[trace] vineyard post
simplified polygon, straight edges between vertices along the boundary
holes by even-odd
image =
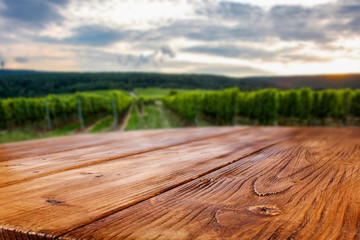
[[[347,120],[350,110],[350,96],[351,92],[347,92],[346,97],[346,106],[345,115],[343,119],[343,122],[344,126],[347,126]]]
[[[232,125],[235,126],[236,124],[236,120],[237,110],[237,106],[236,101],[237,103],[237,97],[238,93],[236,91],[234,95],[233,93],[233,110]]]
[[[51,130],[52,128],[51,120],[50,115],[50,113],[48,105],[48,101],[49,100],[45,99],[45,106],[46,114],[47,122],[47,126],[48,130]]]
[[[112,102],[113,116],[114,120],[113,125],[114,130],[118,129],[117,128],[117,118],[116,105],[114,95],[112,98]]]
[[[195,94],[194,96],[194,123],[196,127],[198,126],[198,122],[197,109],[197,99]]]
[[[64,109],[65,117],[65,121],[68,122],[68,118],[67,109],[68,107],[66,102],[63,104],[65,105]]]
[[[78,110],[78,114],[80,123],[81,129],[84,129],[83,119],[81,105],[81,101],[79,97],[77,99]]]

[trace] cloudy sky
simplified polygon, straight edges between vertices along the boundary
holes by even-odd
[[[286,75],[360,72],[360,0],[178,0],[55,0],[0,0],[0,58],[8,69],[28,69],[58,71],[141,71],[183,73],[206,73],[236,76]]]

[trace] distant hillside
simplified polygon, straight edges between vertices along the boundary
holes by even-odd
[[[135,88],[157,87],[164,88],[197,89],[209,89],[218,90],[233,87],[237,87],[242,90],[254,90],[268,88],[288,89],[295,88],[309,87],[315,90],[330,88],[349,88],[356,89],[360,88],[360,74],[332,75],[273,77],[260,77],[232,78],[223,76],[199,74],[173,74],[121,72],[115,73],[68,73],[42,72],[23,70],[0,70],[0,98],[15,97],[21,96],[28,97],[43,96],[48,94],[63,93],[73,93],[77,91],[116,89],[131,90]]]
[[[304,87],[309,87],[314,90],[318,90],[332,88],[337,89],[341,88],[345,88],[360,89],[360,74],[340,74],[338,75],[325,75],[303,76],[297,76],[275,77],[257,77],[252,79],[264,81],[275,85],[281,88],[285,88],[287,89],[294,88],[296,89]]]
[[[8,76],[23,75],[28,75],[37,74],[41,73],[41,72],[29,70],[0,70],[0,77]]]
[[[103,90],[110,89],[116,89],[131,90],[135,88],[157,87],[164,88],[197,89],[212,89],[217,90],[236,86],[243,90],[252,90],[272,87],[276,87],[275,84],[260,80],[236,79],[223,76],[192,74],[170,74],[148,73],[52,73],[44,72],[38,73],[18,72],[12,75],[7,72],[7,76],[0,77],[0,98],[14,97],[21,96],[28,97],[43,96],[48,94],[61,93],[72,93],[78,91]]]

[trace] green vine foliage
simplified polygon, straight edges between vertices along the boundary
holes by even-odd
[[[166,106],[176,112],[182,117],[190,120],[199,114],[215,121],[221,125],[230,124],[234,116],[243,117],[251,120],[261,125],[274,125],[279,118],[286,119],[297,119],[310,123],[313,119],[323,123],[325,118],[331,118],[335,120],[344,120],[349,117],[360,117],[360,90],[352,90],[350,89],[313,91],[309,88],[304,88],[297,90],[282,91],[275,89],[267,89],[249,92],[243,92],[236,88],[232,88],[221,91],[216,91],[203,93],[195,92],[164,97],[163,101]]]
[[[0,127],[2,129],[34,124],[40,124],[48,118],[47,113],[47,109],[51,120],[56,122],[58,126],[68,123],[72,116],[77,116],[78,112],[78,100],[79,100],[82,113],[84,118],[90,118],[100,114],[110,114],[113,112],[112,107],[112,102],[115,101],[116,110],[119,116],[129,107],[133,98],[126,96],[122,91],[113,91],[107,96],[102,96],[83,93],[79,93],[72,95],[69,97],[59,97],[54,95],[50,95],[44,98],[12,98],[0,100]]]

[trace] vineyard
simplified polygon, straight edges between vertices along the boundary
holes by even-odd
[[[360,90],[353,90],[349,89],[313,91],[308,88],[293,90],[281,91],[274,89],[267,89],[256,91],[239,91],[238,87],[219,91],[187,91],[153,88],[155,89],[136,89],[132,97],[121,91],[107,91],[59,95],[51,95],[41,98],[10,98],[0,100],[0,142],[6,142],[44,137],[66,135],[81,132],[97,133],[118,130],[130,130],[183,127],[190,126],[232,125],[274,125],[317,126],[360,126]]]
[[[355,125],[359,125],[360,109],[360,90],[353,90],[349,89],[313,91],[308,88],[296,90],[281,91],[274,89],[267,89],[249,92],[241,92],[237,88],[227,89],[227,90],[204,93],[195,92],[176,95],[163,98],[164,104],[184,118],[194,122],[196,125],[200,117],[211,120],[214,124],[221,125],[235,125],[239,124],[254,125],[318,125],[334,125],[338,126]]]
[[[82,129],[100,119],[110,115],[112,116],[112,123],[115,126],[129,107],[133,99],[120,91],[109,91],[107,95],[101,95],[82,93],[73,94],[68,96],[60,96],[52,95],[42,98],[12,98],[0,100],[0,129],[5,130],[15,131],[21,128],[30,128],[38,132],[47,133],[51,136],[62,135],[63,130],[71,130]]]

